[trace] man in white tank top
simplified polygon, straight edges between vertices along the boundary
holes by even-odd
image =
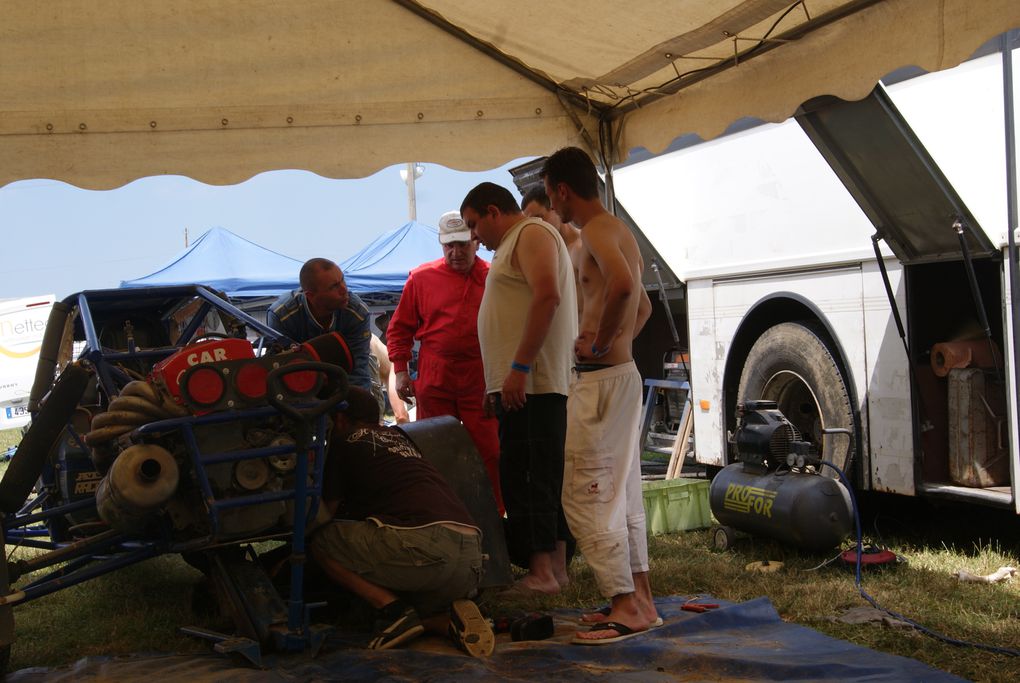
[[[566,397],[569,390],[572,343],[577,331],[576,305],[573,270],[566,247],[557,230],[545,222],[524,216],[510,191],[492,183],[483,183],[469,192],[460,211],[473,236],[494,252],[478,317],[478,335],[483,361],[487,400],[500,420],[500,475],[507,516],[507,539],[512,561],[528,569],[528,574],[517,583],[516,590],[523,593],[558,593],[568,582],[565,558],[569,534],[561,505],[564,442],[566,427]]]

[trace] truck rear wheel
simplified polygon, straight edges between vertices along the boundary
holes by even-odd
[[[810,324],[789,322],[776,325],[766,330],[753,345],[746,358],[739,382],[738,403],[759,399],[775,401],[779,409],[802,434],[802,438],[819,448],[822,459],[834,464],[846,472],[853,458],[856,440],[856,425],[847,382],[822,336]],[[852,434],[824,434],[823,429],[848,429]],[[824,467],[822,474],[836,476],[832,468]]]

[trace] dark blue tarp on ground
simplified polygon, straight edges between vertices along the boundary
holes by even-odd
[[[222,227],[213,227],[197,239],[193,244],[156,272],[136,279],[121,282],[121,287],[134,287],[200,284],[215,288],[230,297],[248,297],[277,296],[298,287],[298,275],[303,262],[280,254],[245,239]]]
[[[512,643],[501,634],[494,655],[487,659],[472,659],[452,648],[443,638],[421,637],[406,648],[379,652],[360,649],[367,638],[332,638],[315,659],[297,655],[279,656],[267,661],[268,670],[244,669],[222,655],[183,656],[178,655],[82,660],[69,668],[54,670],[22,670],[6,677],[12,683],[77,681],[87,677],[96,680],[156,680],[186,683],[224,681],[429,681],[500,680],[523,681],[707,681],[730,680],[797,681],[959,681],[964,680],[913,660],[860,647],[781,620],[766,597],[699,614],[680,610],[686,597],[659,598],[657,602],[666,625],[641,636],[606,646],[578,646],[569,644],[579,613],[575,610],[556,611],[557,629],[553,640]],[[699,602],[722,602],[704,597]]]

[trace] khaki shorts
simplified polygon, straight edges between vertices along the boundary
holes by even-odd
[[[641,378],[633,362],[623,364],[579,374],[572,386],[567,406],[568,412],[563,493],[563,509],[578,546],[595,575],[601,593],[607,598],[634,591],[633,574],[648,571],[647,533],[641,482],[639,434],[641,407]]]
[[[369,582],[393,591],[412,604],[422,617],[445,611],[454,600],[472,597],[476,594],[482,575],[481,534],[464,534],[439,524],[413,529],[380,526],[372,521],[345,521],[337,520],[320,529],[311,539],[311,548],[315,554],[331,558],[347,569],[354,572]]]

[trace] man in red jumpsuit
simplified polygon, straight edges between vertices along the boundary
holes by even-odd
[[[470,231],[456,210],[442,215],[439,224],[439,239],[443,249],[443,258],[423,264],[411,271],[386,333],[388,354],[396,374],[397,393],[403,399],[416,398],[417,418],[451,415],[460,419],[469,433],[485,464],[500,514],[504,511],[499,481],[499,456],[498,421],[484,412],[485,381],[477,333],[477,318],[489,265],[476,255],[478,244],[471,239]],[[407,369],[415,339],[419,341],[417,380],[412,382]]]

